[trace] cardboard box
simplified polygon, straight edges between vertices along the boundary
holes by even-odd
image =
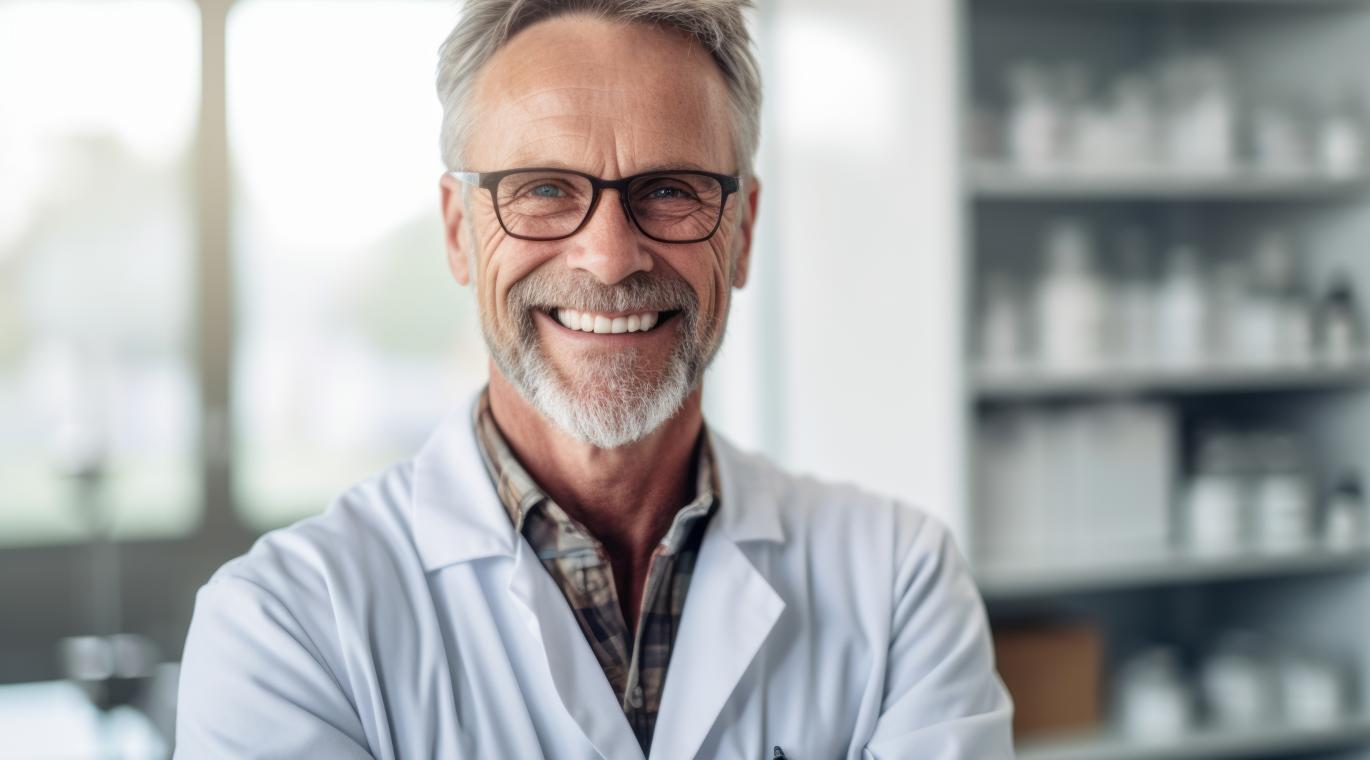
[[[1102,636],[1095,626],[1083,624],[998,627],[993,632],[998,670],[1015,703],[1014,731],[1017,738],[1093,728],[1099,724],[1103,710],[1102,699],[1103,655]]]

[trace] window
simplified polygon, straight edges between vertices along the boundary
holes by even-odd
[[[446,266],[438,193],[440,108],[432,85],[439,46],[455,22],[454,6],[444,0],[360,0],[343,4],[293,0],[247,0],[232,7],[227,31],[229,142],[234,184],[232,252],[237,292],[233,388],[237,507],[255,528],[272,527],[319,510],[352,483],[398,459],[411,455],[443,415],[484,378],[486,361],[471,297],[456,284]]]
[[[105,526],[121,537],[179,535],[191,530],[200,512],[197,386],[193,369],[191,148],[199,97],[199,20],[195,4],[179,0],[82,2],[0,2],[0,206],[0,513],[0,546],[69,542]]]

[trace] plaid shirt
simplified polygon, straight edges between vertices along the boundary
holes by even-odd
[[[629,631],[619,601],[612,569],[602,545],[539,488],[509,449],[489,410],[488,390],[480,395],[473,421],[485,465],[514,526],[528,542],[563,593],[615,693],[644,753],[649,749],[672,650],[699,546],[716,500],[716,481],[707,436],[701,436],[695,499],[678,511],[671,526],[651,557],[636,633]]]

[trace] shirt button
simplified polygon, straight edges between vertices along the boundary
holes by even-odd
[[[639,686],[635,686],[630,690],[629,697],[629,705],[634,708],[642,708],[644,701],[644,696],[642,688]]]

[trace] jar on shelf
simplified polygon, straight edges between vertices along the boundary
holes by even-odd
[[[1293,243],[1286,232],[1271,228],[1258,235],[1251,255],[1252,291],[1252,307],[1244,320],[1245,342],[1252,354],[1270,363],[1283,366],[1305,366],[1311,361],[1314,343],[1313,310],[1302,289]]]
[[[1215,725],[1230,728],[1250,728],[1257,727],[1278,716],[1280,710],[1278,684],[1267,649],[1255,634],[1243,631],[1234,631],[1223,635],[1201,666],[1199,682],[1206,713]]]
[[[1181,503],[1182,541],[1186,548],[1198,554],[1231,554],[1241,550],[1246,532],[1246,480],[1250,467],[1242,437],[1230,431],[1210,429],[1201,432],[1197,446],[1194,470],[1186,485]]]
[[[1336,724],[1349,710],[1348,685],[1345,673],[1350,672],[1328,659],[1301,653],[1288,653],[1279,658],[1277,669],[1283,716],[1290,724],[1303,728],[1319,728]]]
[[[1336,178],[1346,178],[1358,176],[1365,169],[1366,149],[1366,126],[1358,99],[1352,94],[1348,93],[1335,101],[1323,112],[1318,126],[1317,145],[1319,164],[1326,175]]]
[[[1201,366],[1206,360],[1208,322],[1206,305],[1211,302],[1206,293],[1206,284],[1200,262],[1201,254],[1194,246],[1182,245],[1172,249],[1167,257],[1165,274],[1157,297],[1158,343],[1158,357],[1163,365],[1185,367]]]
[[[1098,274],[1093,242],[1085,225],[1076,219],[1062,219],[1050,225],[1044,240],[1044,271],[1037,290],[1037,332],[1040,361],[1046,369],[1068,373],[1092,368],[1099,365],[1106,299],[1104,279]]]
[[[1181,737],[1191,729],[1195,722],[1195,700],[1190,686],[1181,670],[1178,653],[1171,647],[1153,647],[1134,656],[1121,666],[1116,683],[1117,722],[1122,733],[1140,742],[1168,742]]]
[[[982,369],[991,373],[1009,373],[1019,368],[1026,352],[1023,331],[1023,295],[1015,279],[1002,270],[994,270],[987,275],[979,311],[977,341],[978,360]]]
[[[1357,472],[1349,471],[1341,475],[1330,490],[1324,510],[1323,531],[1324,542],[1330,548],[1343,551],[1364,547],[1370,537],[1370,526],[1361,478]]]
[[[1319,362],[1333,366],[1350,365],[1362,360],[1365,352],[1365,327],[1354,285],[1349,275],[1339,271],[1334,277],[1328,290],[1318,304],[1315,320],[1315,341]]]
[[[1252,436],[1251,445],[1256,470],[1251,490],[1254,544],[1261,550],[1276,552],[1294,551],[1307,547],[1313,535],[1313,501],[1309,479],[1300,454],[1299,446],[1293,435],[1282,433],[1265,433]]]
[[[1007,76],[1009,98],[1005,121],[1006,145],[1010,161],[1019,169],[1026,172],[1044,172],[1059,168],[1059,142],[1062,129],[1059,102],[1052,90],[1048,73],[1044,68],[1030,61],[1021,61],[1010,65]]]

